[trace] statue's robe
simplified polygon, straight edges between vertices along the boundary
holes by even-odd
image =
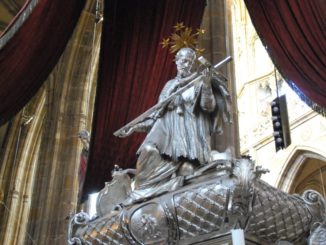
[[[216,78],[213,78],[211,84],[211,93],[209,97],[204,93],[203,82],[196,83],[195,85],[176,97],[172,102],[155,112],[150,119],[154,122],[138,152],[139,156],[137,163],[136,184],[136,189],[145,189],[151,187],[158,187],[163,191],[162,185],[168,188],[180,181],[177,179],[170,181],[171,177],[177,170],[184,161],[190,162],[198,166],[209,163],[211,148],[211,136],[215,133],[222,134],[223,123],[230,122],[230,96],[223,82]],[[180,81],[176,78],[167,82],[160,95],[159,102],[162,101],[175,91],[170,88],[177,88],[176,84]],[[169,180],[170,184],[164,184]],[[203,99],[204,96],[208,97]]]

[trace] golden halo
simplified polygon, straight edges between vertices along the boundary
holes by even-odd
[[[198,45],[198,40],[197,40],[199,36],[204,34],[206,30],[198,28],[196,32],[193,31],[191,27],[186,27],[183,22],[179,22],[174,26],[175,32],[171,34],[171,36],[167,38],[163,38],[163,39],[160,44],[161,44],[163,48],[170,46],[170,51],[171,53],[175,53],[182,48],[187,47],[191,48],[195,50],[197,54],[201,54],[204,50],[203,48],[196,48],[197,43]]]

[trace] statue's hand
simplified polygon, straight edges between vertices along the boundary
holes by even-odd
[[[209,68],[206,69],[202,72],[203,76],[203,82],[208,85],[212,84],[211,83],[212,77],[212,70]]]
[[[179,84],[180,87],[182,87],[186,85],[190,82],[197,77],[198,77],[198,73],[196,72],[194,73],[193,73],[188,76],[184,78],[180,79]]]
[[[152,118],[147,118],[147,119],[132,126],[126,126],[122,129],[120,130],[116,133],[114,135],[118,137],[123,138],[128,136],[135,132],[148,132],[152,127],[156,120]],[[154,117],[160,117],[159,114],[161,112],[157,111],[157,112],[151,115]]]
[[[127,127],[120,131],[119,132],[116,136],[120,138],[124,138],[132,134],[135,130],[135,128],[133,127]]]

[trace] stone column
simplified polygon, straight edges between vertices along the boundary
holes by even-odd
[[[216,64],[227,56],[233,56],[232,43],[231,18],[230,15],[231,13],[229,0],[207,0],[207,5],[205,10],[201,27],[206,30],[205,34],[199,41],[199,46],[205,49],[203,56],[207,58],[211,63]],[[218,70],[228,77],[229,80],[227,86],[231,94],[232,102],[232,109],[233,123],[229,126],[225,127],[223,135],[215,137],[215,141],[213,143],[213,148],[223,152],[227,147],[231,146],[231,149],[234,156],[239,157],[239,140],[238,131],[237,108],[236,93],[233,62],[232,61],[227,65]]]
[[[0,176],[1,186],[4,192],[4,197],[0,205],[1,218],[0,221],[1,226],[0,239],[5,244],[23,244],[22,235],[26,235],[26,227],[29,213],[31,192],[34,174],[37,160],[40,138],[40,134],[44,112],[44,90],[41,90],[36,97],[24,108],[22,112],[17,115],[10,125],[5,144],[1,156],[2,163]]]
[[[94,86],[100,40],[100,30],[101,23],[95,24],[95,15],[89,11],[95,9],[95,1],[89,0],[86,9],[82,14],[75,32],[59,62],[47,82],[46,112],[37,171],[35,177],[31,211],[28,231],[33,241],[37,244],[66,244],[68,223],[70,213],[76,211],[78,190],[78,175],[82,145],[78,138],[79,131],[83,129],[89,129],[92,115],[92,105],[94,101]],[[33,244],[29,239],[25,238],[25,244]]]

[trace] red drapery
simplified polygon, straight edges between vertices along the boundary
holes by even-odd
[[[326,0],[245,0],[246,5],[253,23],[260,37],[275,65],[283,76],[290,84],[292,83],[301,90],[303,94],[322,107],[326,108]]]
[[[82,190],[84,184],[86,172],[87,167],[88,153],[88,149],[83,148],[83,149],[80,155],[80,162],[78,176],[79,187],[78,192],[78,199],[81,200]]]
[[[153,1],[135,0],[113,0],[105,2],[102,42],[98,83],[89,160],[84,188],[84,197],[90,192],[99,190],[104,187],[104,182],[109,180],[112,167],[115,163],[124,168],[135,166],[137,148],[143,139],[142,135],[136,134],[124,139],[120,139],[113,136],[113,132],[120,128],[155,104],[162,88],[166,81],[172,78],[175,74],[174,56],[169,53],[168,49],[163,49],[160,44],[163,38],[169,37],[173,30],[173,26],[178,22],[183,22],[188,27],[199,28],[202,17],[206,0],[157,0]]]
[[[0,125],[7,121],[19,111],[28,102],[41,86],[48,76],[54,67],[63,51],[72,33],[76,23],[85,4],[85,0],[72,0],[68,1],[62,0],[40,0],[36,7],[23,25],[4,47],[0,51],[0,96],[1,100],[0,107]]]

